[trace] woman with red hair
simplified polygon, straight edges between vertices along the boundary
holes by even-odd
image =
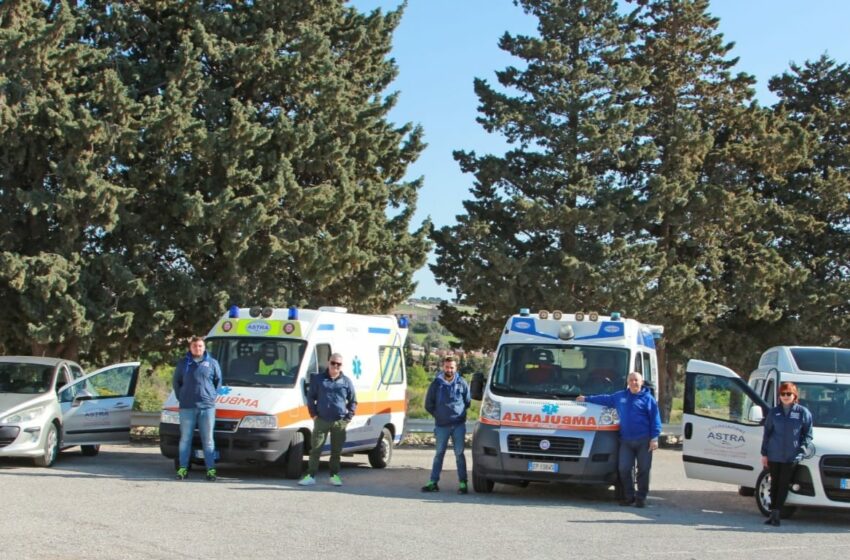
[[[779,404],[770,411],[765,421],[761,452],[762,456],[762,466],[770,470],[770,515],[765,524],[780,526],[780,511],[786,499],[795,467],[803,457],[806,449],[812,440],[812,416],[809,410],[798,403],[799,392],[797,386],[790,382],[782,382],[779,387]]]

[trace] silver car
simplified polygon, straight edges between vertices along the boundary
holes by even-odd
[[[84,455],[92,456],[98,454],[101,443],[125,443],[129,441],[130,421],[140,362],[132,362],[117,364],[86,374],[80,366],[72,361],[56,358],[17,356],[0,356],[0,457],[30,457],[38,466],[49,467],[54,463],[61,449],[79,445]]]

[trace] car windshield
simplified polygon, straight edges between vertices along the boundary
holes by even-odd
[[[629,349],[575,345],[539,344],[506,344],[501,347],[494,366],[491,388],[496,394],[508,396],[524,395],[543,398],[574,398],[579,395],[609,393],[625,388],[628,371]]]
[[[833,383],[797,383],[799,394],[799,402],[809,410],[812,414],[815,427],[824,427],[850,429],[850,386]]]
[[[208,351],[221,363],[224,384],[232,386],[251,386],[266,387],[293,386],[306,348],[306,341],[295,339],[281,339],[238,337],[222,337],[206,339]]]
[[[12,362],[0,362],[0,392],[24,394],[35,394],[44,393],[52,389],[54,373],[54,366],[39,364]]]
[[[837,373],[850,374],[850,350],[846,349],[832,348],[794,348],[790,350],[799,370],[814,372]]]

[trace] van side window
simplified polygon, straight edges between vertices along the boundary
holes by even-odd
[[[764,399],[768,404],[771,407],[775,406],[776,397],[776,393],[774,385],[774,380],[770,379],[767,383],[764,395]]]
[[[759,378],[761,379],[756,380],[754,386],[754,390],[757,394],[762,395],[762,390],[764,386],[765,381],[763,378]]]
[[[329,344],[318,344],[311,354],[310,361],[308,368],[308,374],[310,375],[319,373],[322,370],[327,367],[327,363],[332,352]]]
[[[385,385],[396,384],[401,384],[404,380],[404,375],[402,353],[400,347],[393,347],[381,346],[379,349],[379,356],[381,371],[381,383]]]
[[[651,368],[651,362],[649,353],[645,352],[643,354],[643,369],[636,369],[636,371],[641,371],[644,379],[655,383],[655,380],[653,378]]]
[[[643,372],[642,360],[642,356],[640,352],[636,352],[633,371]]]

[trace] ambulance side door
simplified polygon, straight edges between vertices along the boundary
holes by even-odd
[[[683,430],[683,461],[687,477],[726,483],[747,487],[755,487],[758,476],[762,469],[760,452],[763,432],[763,419],[768,410],[766,403],[733,371],[721,365],[697,360],[689,360],[687,368],[684,401]]]

